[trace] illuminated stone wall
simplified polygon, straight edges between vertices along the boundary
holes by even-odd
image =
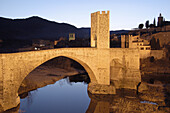
[[[101,15],[99,10],[98,12],[92,13],[91,16],[91,47],[104,48],[110,48],[110,38],[109,23],[109,11],[105,12],[106,11],[102,11]]]

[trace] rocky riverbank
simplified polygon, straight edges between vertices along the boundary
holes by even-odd
[[[87,110],[86,113],[94,113],[92,112],[101,113],[169,113],[170,111],[169,107],[160,106],[162,105],[162,104],[150,101],[144,100],[144,98],[140,96],[140,97],[131,91],[121,90],[119,93],[118,90],[116,95],[93,95],[89,94],[89,96],[91,99],[91,101]]]
[[[169,59],[162,59],[156,60],[152,58],[149,58],[141,60],[141,65],[140,67],[141,71],[141,75],[142,81],[138,88],[139,97],[144,100],[150,102],[154,102],[158,104],[160,106],[156,109],[161,109],[167,111],[165,112],[169,112],[170,110],[170,63]]]
[[[142,75],[147,74],[170,74],[170,60],[168,59],[161,59],[157,60],[153,58],[145,58],[147,59],[142,59],[140,62],[140,68]]]

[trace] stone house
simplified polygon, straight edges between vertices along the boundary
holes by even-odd
[[[139,49],[140,55],[141,58],[145,58],[150,56],[151,48],[150,44],[149,46],[149,41],[145,40],[140,38],[140,35],[134,35],[136,36],[130,35],[121,35],[121,48],[135,48]]]

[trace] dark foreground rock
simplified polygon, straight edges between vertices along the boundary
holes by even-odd
[[[93,94],[116,94],[116,90],[115,86],[111,85],[104,85],[92,83],[89,83],[88,87],[88,91]]]

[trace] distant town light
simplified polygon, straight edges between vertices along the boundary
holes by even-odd
[[[45,44],[40,44],[40,48],[41,47],[45,46]]]

